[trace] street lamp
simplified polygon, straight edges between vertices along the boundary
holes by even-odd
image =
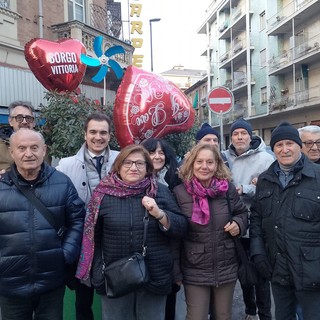
[[[151,19],[149,20],[150,32],[150,41],[151,57],[151,72],[153,72],[153,53],[152,38],[152,22],[158,22],[162,19],[158,18],[153,18],[155,19]]]

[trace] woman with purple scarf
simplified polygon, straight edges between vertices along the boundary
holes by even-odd
[[[231,182],[231,174],[214,146],[206,144],[197,144],[191,151],[189,156],[180,169],[180,177],[184,182],[173,190],[183,214],[188,218],[188,234],[183,238],[180,259],[175,269],[181,271],[176,273],[176,281],[182,281],[184,286],[187,306],[187,320],[207,320],[210,303],[212,305],[214,320],[232,320],[232,303],[234,290],[237,279],[238,265],[237,254],[233,237],[238,237],[244,235],[247,229],[247,209],[240,199],[235,187]],[[230,204],[231,212],[229,212],[228,199]]]
[[[170,247],[170,238],[183,236],[187,230],[187,220],[182,214],[173,196],[167,187],[158,183],[154,176],[153,165],[147,150],[142,145],[130,145],[121,150],[114,163],[110,172],[95,189],[88,206],[84,229],[82,244],[82,250],[76,277],[86,280],[90,277],[92,283],[96,286],[100,277],[102,257],[106,265],[137,252],[142,252],[143,232],[144,225],[143,220],[147,209],[149,220],[146,240],[147,252],[145,259],[149,275],[149,282],[142,287],[119,298],[107,298],[103,283],[96,291],[102,295],[102,320],[164,320],[166,297],[171,291],[173,258]]]

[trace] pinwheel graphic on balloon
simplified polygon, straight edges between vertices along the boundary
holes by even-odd
[[[100,68],[95,76],[91,78],[94,82],[100,83],[103,79],[104,83],[104,87],[103,104],[106,105],[106,76],[110,68],[113,70],[117,78],[120,79],[123,75],[123,70],[119,64],[119,63],[109,57],[116,55],[117,54],[123,54],[126,52],[122,46],[115,46],[108,48],[104,53],[102,49],[103,41],[103,36],[97,36],[94,40],[93,48],[97,58],[94,58],[81,53],[81,57],[80,55],[81,62],[89,66],[96,67],[100,66]]]

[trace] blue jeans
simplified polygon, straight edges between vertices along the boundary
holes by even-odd
[[[102,320],[164,320],[165,318],[166,295],[157,295],[152,293],[148,291],[143,288],[139,289],[122,297],[110,299],[105,295],[101,295],[102,312]]]
[[[295,319],[297,303],[300,305],[302,312],[303,318],[309,320],[318,320],[320,313],[320,290],[314,291],[297,291],[294,287],[288,286],[283,286],[276,284],[272,284],[272,289],[275,305],[275,316],[276,320],[290,320]]]
[[[49,292],[30,297],[22,298],[11,298],[0,296],[0,300],[1,312],[2,320],[63,320],[63,301],[65,290],[65,285]]]

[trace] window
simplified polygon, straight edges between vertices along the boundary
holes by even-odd
[[[260,91],[261,103],[262,104],[267,103],[267,87],[262,87]]]
[[[266,67],[266,49],[264,49],[260,51],[260,66],[262,67]]]
[[[73,20],[77,20],[83,22],[85,22],[85,0],[68,0],[68,17],[69,21]]]
[[[0,8],[4,8],[9,9],[10,7],[10,1],[8,0],[0,0]]]
[[[260,15],[260,31],[265,29],[266,25],[266,18],[265,11],[263,11]]]

